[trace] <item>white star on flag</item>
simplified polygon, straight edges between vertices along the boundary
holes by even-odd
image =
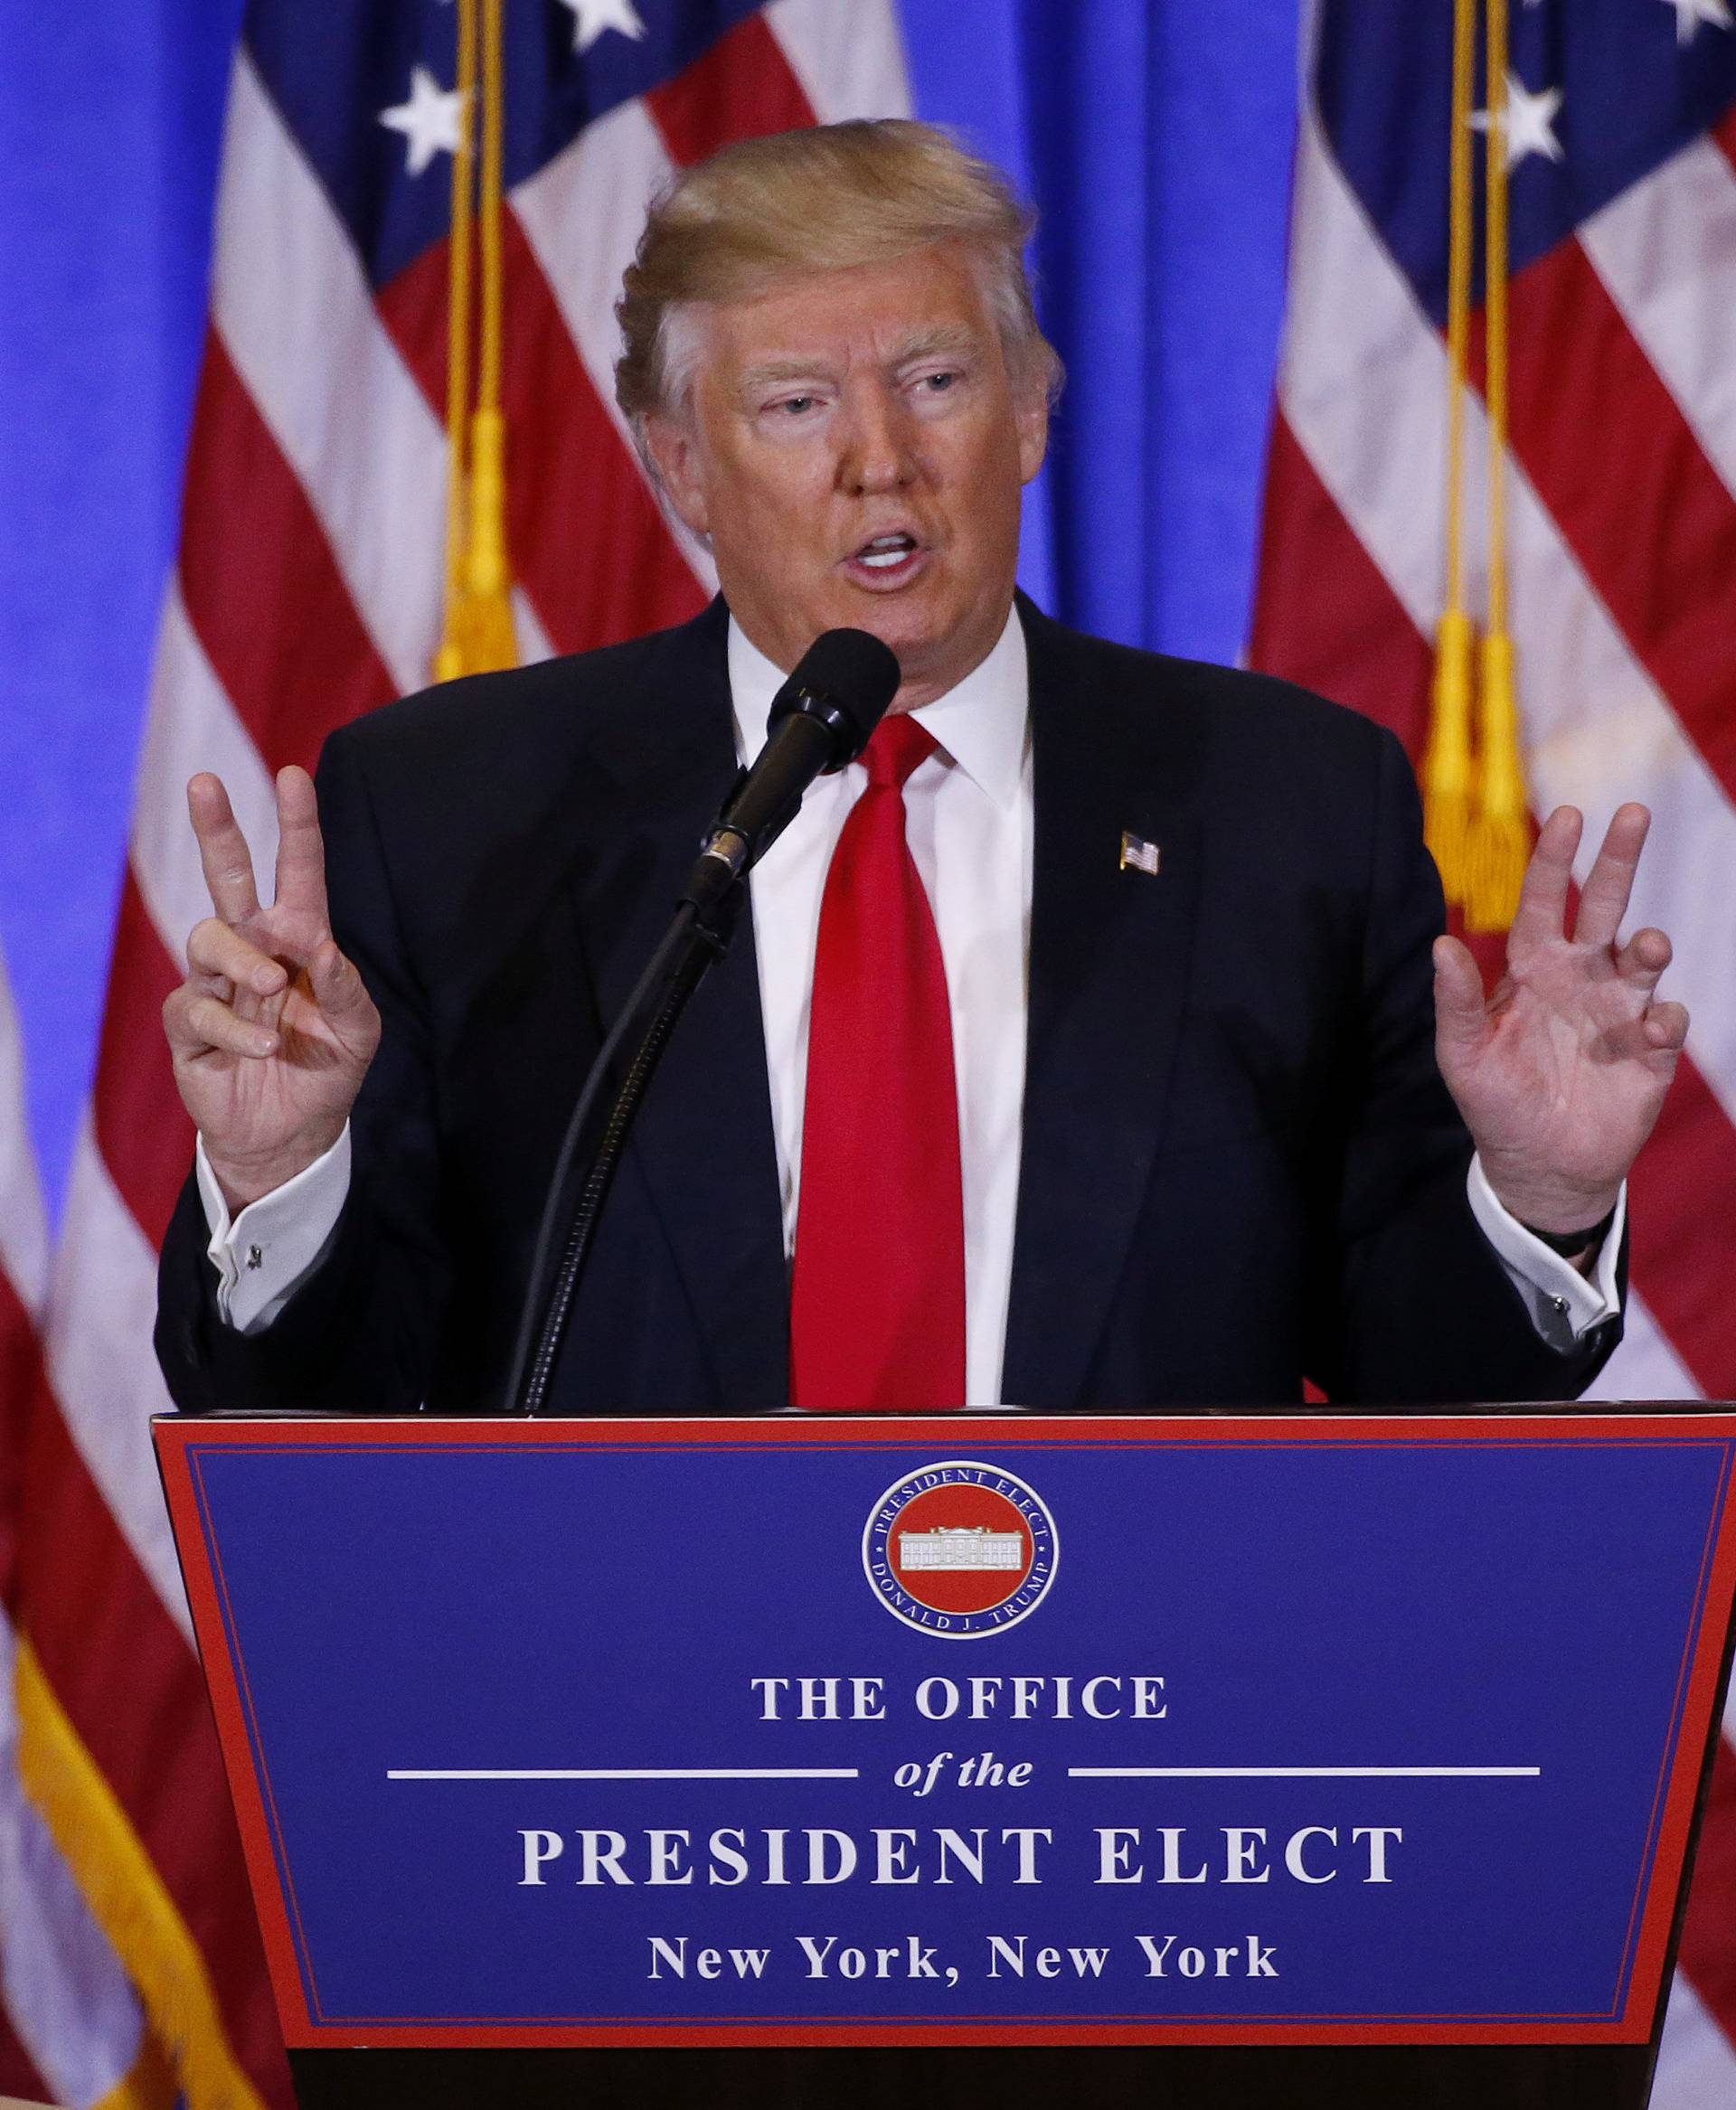
[[[647,33],[632,0],[561,0],[561,4],[571,10],[575,17],[573,52],[582,56],[605,32],[612,30],[632,40],[642,39]]]
[[[1506,165],[1509,171],[1530,155],[1537,153],[1556,163],[1564,159],[1563,149],[1552,127],[1564,99],[1561,89],[1551,89],[1533,93],[1511,73],[1507,79],[1507,107],[1501,123],[1506,144]],[[1473,112],[1468,121],[1475,129],[1488,131],[1492,121],[1488,111]],[[1705,0],[1708,5],[1723,5],[1723,0]],[[1694,5],[1695,0],[1684,0],[1684,4]]]
[[[462,90],[443,90],[435,77],[419,64],[412,69],[409,100],[380,113],[379,123],[402,135],[407,142],[407,171],[413,177],[424,172],[438,151],[456,155],[459,145],[463,101]]]
[[[1676,40],[1679,46],[1686,46],[1694,41],[1702,24],[1730,30],[1736,27],[1727,0],[1664,0],[1664,4],[1674,7],[1676,17]]]

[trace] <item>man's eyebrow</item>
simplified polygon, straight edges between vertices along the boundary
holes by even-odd
[[[966,325],[945,325],[914,334],[899,346],[888,363],[894,367],[942,354],[969,354],[980,350],[983,341],[982,333]]]
[[[811,380],[820,377],[826,372],[826,363],[822,358],[802,359],[789,357],[761,362],[743,370],[739,378],[738,386],[744,391],[753,391],[768,385],[798,380]]]
[[[897,346],[886,363],[893,370],[911,363],[940,355],[967,355],[980,351],[984,340],[980,332],[966,325],[945,325],[914,334]],[[806,359],[793,356],[760,361],[741,371],[736,385],[745,393],[784,383],[823,379],[830,370],[823,354]]]

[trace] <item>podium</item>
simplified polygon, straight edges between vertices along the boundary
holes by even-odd
[[[1155,2105],[1461,2105],[1628,2110],[1646,2101],[1696,1820],[1723,1700],[1736,1585],[1736,1412],[1642,1408],[1457,1413],[467,1421],[224,1418],[159,1420],[156,1438],[287,2041],[304,2104],[998,2105],[1031,2096]]]

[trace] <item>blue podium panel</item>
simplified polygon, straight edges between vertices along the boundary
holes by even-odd
[[[289,2044],[1272,2040],[1644,2041],[1654,2022],[1698,1781],[1713,1725],[1736,1568],[1729,1497],[1736,1416],[993,1419],[549,1422],[162,1422],[157,1442]]]

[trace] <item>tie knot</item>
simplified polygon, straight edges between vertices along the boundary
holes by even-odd
[[[882,719],[872,737],[863,758],[873,787],[901,788],[921,762],[936,750],[938,743],[933,735],[907,713]]]

